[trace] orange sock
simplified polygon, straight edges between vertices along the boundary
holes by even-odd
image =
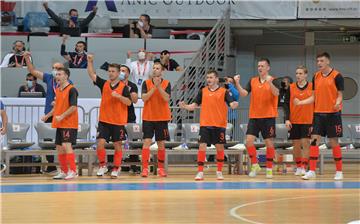
[[[75,154],[73,153],[70,153],[66,154],[66,159],[69,166],[72,171],[76,172],[76,167],[75,158]]]
[[[217,162],[217,171],[222,171],[223,166],[224,162],[224,150],[221,150],[217,151],[217,158],[216,156]]]
[[[166,153],[165,149],[158,149],[158,168],[164,168],[165,156]]]
[[[143,148],[142,151],[142,163],[143,169],[148,169],[148,165],[150,156],[150,148]]]
[[[307,169],[308,167],[308,158],[302,158],[302,164],[304,169]]]
[[[334,157],[336,167],[336,171],[342,171],[342,152],[340,147],[339,145],[333,148],[333,159]]]
[[[68,169],[66,159],[66,154],[58,154],[58,157],[60,165],[61,170],[65,173],[69,172],[68,171]]]
[[[310,150],[309,155],[310,153],[309,161],[310,169],[311,171],[315,171],[316,170],[317,162],[319,154],[319,147],[317,146],[310,146]]]
[[[253,164],[258,163],[257,156],[257,154],[255,146],[249,146],[251,147],[247,147],[247,149],[249,156],[251,160],[252,165]]]
[[[273,148],[266,148],[266,168],[270,168],[270,170],[273,166],[273,161],[275,154],[275,149]]]
[[[206,155],[206,151],[202,150],[199,150],[198,153],[198,158],[197,156],[198,162],[198,172],[203,172],[204,164]]]
[[[299,158],[295,158],[295,160],[297,168],[301,168],[302,166],[302,158],[298,157]]]
[[[106,154],[106,150],[102,148],[98,148],[97,150],[97,154],[99,162],[100,167],[101,166],[105,166],[106,164],[105,160]]]
[[[115,150],[114,159],[114,168],[115,170],[119,169],[120,165],[121,167],[122,157],[122,150]]]

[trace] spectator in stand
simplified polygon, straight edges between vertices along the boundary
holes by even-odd
[[[48,3],[46,1],[43,5],[45,9],[49,16],[53,19],[55,23],[57,23],[60,29],[60,33],[64,34],[69,32],[69,31],[65,29],[68,28],[73,29],[72,36],[80,36],[83,30],[91,21],[95,16],[97,11],[97,7],[95,6],[93,7],[93,11],[82,21],[78,22],[78,11],[75,9],[70,9],[69,14],[69,19],[65,20],[61,18],[57,15],[48,7]]]
[[[147,39],[152,38],[152,34],[154,27],[150,23],[151,20],[149,15],[145,14],[142,14],[139,18],[139,20],[134,22],[130,24],[130,38],[140,38]]]
[[[0,66],[1,67],[26,67],[27,65],[23,54],[25,51],[26,50],[24,41],[16,40],[13,44],[12,50],[14,50],[12,52],[7,54],[4,58]],[[32,62],[31,56],[30,59]]]
[[[127,56],[126,64],[130,69],[131,73],[130,74],[129,80],[137,85],[138,89],[141,90],[142,84],[145,80],[149,79],[150,76],[152,71],[153,65],[153,56],[151,53],[147,53],[144,49],[139,49],[137,56],[137,60],[135,61],[131,61],[131,57],[132,55],[131,51],[128,51]]]
[[[61,55],[67,60],[69,64],[69,68],[87,68],[87,54],[86,56],[87,47],[86,43],[83,41],[78,41],[75,46],[75,52],[66,52],[66,47],[65,43],[69,36],[67,35],[63,35],[63,38],[61,48]]]
[[[160,62],[167,71],[179,71],[177,72],[183,71],[183,69],[175,60],[170,58],[170,52],[167,50],[163,50],[160,54],[160,59],[155,59],[154,63],[155,62]]]
[[[46,93],[42,85],[38,84],[37,82],[37,78],[30,73],[29,72],[26,76],[26,84],[21,86],[19,89],[18,96],[19,98],[22,91],[23,92],[40,92],[42,93],[42,97],[45,97],[46,95]]]

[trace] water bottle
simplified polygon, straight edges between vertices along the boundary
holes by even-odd
[[[181,147],[181,149],[187,149],[187,147],[186,142],[184,137],[182,137],[181,142],[182,142]]]
[[[129,143],[128,138],[126,138],[124,146],[124,149],[127,150],[129,149]]]

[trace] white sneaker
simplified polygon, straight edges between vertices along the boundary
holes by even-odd
[[[315,179],[316,178],[316,174],[315,171],[310,171],[312,170],[308,171],[303,177],[302,175],[302,179],[307,180],[311,179]]]
[[[77,173],[71,170],[70,170],[67,175],[64,179],[66,180],[70,180],[75,178],[78,177]]]
[[[224,180],[224,179],[223,175],[221,171],[217,171],[216,174],[217,180]]]
[[[342,180],[343,178],[343,172],[341,171],[336,171],[336,173],[334,179],[335,180]]]
[[[120,167],[119,169],[115,170],[114,169],[111,173],[111,178],[115,179],[116,178],[118,177],[120,171]]]
[[[266,178],[270,179],[273,178],[273,172],[272,168],[266,168]]]
[[[256,177],[257,173],[260,172],[261,168],[260,168],[259,164],[253,164],[251,168],[251,172],[249,173],[249,177]]]
[[[68,175],[62,171],[60,171],[57,175],[53,176],[53,179],[58,180],[63,179]]]
[[[295,176],[302,176],[306,174],[306,172],[304,168],[296,168]]]
[[[100,166],[97,172],[97,176],[104,176],[104,174],[108,172],[108,170],[106,166],[102,166],[101,168]]]
[[[200,181],[204,180],[204,173],[202,172],[198,172],[195,178],[196,181]]]

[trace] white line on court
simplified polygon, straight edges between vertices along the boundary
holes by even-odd
[[[245,207],[254,205],[261,204],[265,203],[282,201],[291,200],[303,199],[310,198],[332,197],[337,196],[343,196],[354,195],[352,194],[331,194],[333,195],[328,195],[310,196],[297,197],[289,198],[285,198],[266,200],[258,201],[242,204],[235,207],[230,210],[230,215],[233,217],[246,222],[254,224],[263,224],[263,223],[255,221],[245,218],[241,216],[236,213],[237,210]]]

